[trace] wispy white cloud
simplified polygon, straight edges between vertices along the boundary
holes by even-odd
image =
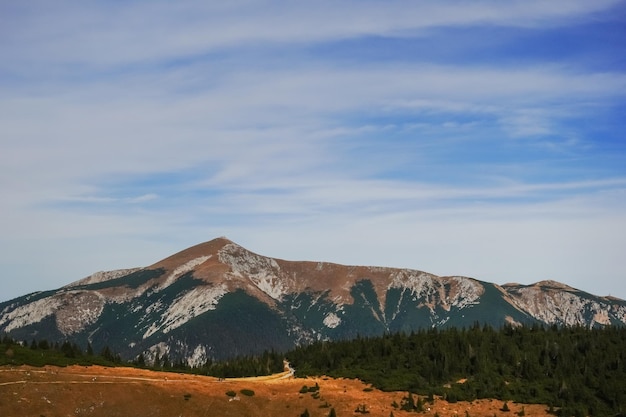
[[[477,25],[495,25],[529,27],[559,24],[574,19],[582,19],[616,5],[619,1],[520,1],[510,2],[484,1],[465,4],[454,2],[422,3],[360,1],[332,2],[323,1],[311,3],[239,2],[218,5],[195,1],[173,3],[161,1],[147,3],[137,2],[126,4],[101,2],[87,4],[32,2],[22,5],[5,6],[4,32],[7,36],[3,46],[8,47],[11,57],[30,62],[64,63],[71,65],[104,66],[156,61],[191,56],[225,48],[272,43],[309,43],[372,35],[385,36],[406,35],[432,28]],[[18,51],[18,45],[37,47]]]
[[[558,62],[539,57],[514,64],[474,45],[475,58],[442,62],[433,55],[393,51],[404,59],[342,59],[342,42],[353,40],[369,51],[371,39],[400,39],[431,44],[432,51],[449,46],[437,34],[453,29],[467,31],[488,27],[533,33],[602,20],[623,1],[595,1],[434,3],[378,2],[306,3],[242,2],[160,2],[98,3],[89,4],[32,2],[0,5],[0,130],[0,190],[3,194],[0,243],[4,249],[0,262],[22,277],[41,275],[28,266],[34,250],[41,259],[37,264],[59,268],[54,283],[59,286],[97,269],[132,266],[213,236],[226,235],[257,251],[276,256],[417,267],[437,273],[459,273],[502,282],[513,279],[531,281],[551,276],[577,286],[585,283],[582,272],[575,282],[567,281],[572,271],[590,271],[592,266],[617,276],[622,261],[612,248],[623,243],[626,177],[619,119],[610,116],[624,106],[626,83],[623,67],[593,69],[577,60]],[[89,250],[95,240],[102,257]]]

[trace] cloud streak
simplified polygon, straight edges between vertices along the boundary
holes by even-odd
[[[13,51],[16,57],[30,61],[63,62],[74,65],[107,66],[192,56],[214,50],[277,43],[300,43],[325,42],[364,36],[409,36],[431,28],[462,26],[487,25],[518,27],[532,27],[562,24],[601,12],[621,3],[617,1],[597,1],[511,2],[483,1],[465,5],[454,2],[442,2],[434,4],[395,2],[316,2],[311,4],[296,2],[279,4],[275,2],[230,2],[226,5],[215,5],[196,1],[175,3],[159,1],[150,3],[134,2],[130,4],[94,3],[79,5],[68,3],[52,6],[45,2],[32,2],[27,5],[5,5],[5,32],[12,37],[8,46],[36,44],[37,50]]]
[[[4,194],[0,264],[9,276],[19,276],[7,296],[63,285],[99,269],[145,265],[186,246],[223,234],[261,253],[282,257],[412,267],[442,274],[463,274],[498,282],[553,278],[584,289],[626,297],[621,278],[624,263],[614,247],[625,246],[626,154],[621,116],[626,94],[626,75],[622,66],[587,55],[590,46],[548,60],[538,46],[562,50],[561,40],[573,33],[592,42],[599,24],[619,26],[623,1],[491,2],[458,3],[344,2],[286,3],[243,1],[220,5],[201,2],[135,2],[119,4],[109,2],[0,5],[0,47],[4,58],[0,66],[0,122],[2,149],[0,156],[0,190]],[[597,50],[607,57],[619,55],[615,47],[598,42]],[[590,284],[592,270],[602,274]]]

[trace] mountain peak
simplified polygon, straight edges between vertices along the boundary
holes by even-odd
[[[626,303],[593,296],[555,281],[541,281],[533,285],[507,284],[501,286],[461,276],[442,277],[416,270],[389,267],[353,266],[321,262],[283,260],[255,254],[223,236],[185,249],[144,268],[98,273],[57,290],[33,294],[0,304],[0,331],[22,340],[30,340],[35,336],[53,341],[71,340],[83,345],[89,342],[96,350],[108,346],[129,360],[141,354],[149,360],[166,353],[171,359],[183,359],[193,365],[211,359],[225,358],[273,349],[283,350],[316,340],[332,340],[402,331],[407,332],[425,328],[454,326],[463,327],[479,322],[498,327],[507,323],[600,326],[626,323]]]
[[[225,237],[219,237],[208,241],[194,245],[176,253],[148,267],[148,269],[152,269],[163,268],[167,270],[170,270],[189,261],[203,257],[215,257],[220,249],[229,244],[233,244],[235,243]]]
[[[531,284],[509,283],[503,284],[500,286],[508,290],[513,290],[521,288],[535,288],[539,290],[542,289],[550,289],[566,291],[579,291],[572,287],[560,282],[552,280],[543,280]]]

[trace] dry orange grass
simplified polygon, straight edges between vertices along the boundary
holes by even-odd
[[[509,403],[510,412],[499,411],[503,404],[500,400],[485,400],[450,404],[438,398],[425,414],[408,413],[394,408],[392,402],[401,403],[404,392],[388,393],[369,389],[367,385],[357,380],[322,378],[296,379],[280,374],[269,377],[230,379],[223,381],[210,377],[158,372],[128,368],[108,368],[96,366],[47,367],[38,368],[24,366],[15,368],[0,367],[0,416],[7,417],[101,416],[106,417],[176,416],[197,417],[203,416],[240,417],[299,416],[307,408],[311,417],[325,417],[334,408],[338,417],[363,415],[355,412],[358,407],[365,406],[371,417],[389,417],[392,412],[395,417],[423,416],[465,416],[466,412],[471,416],[515,416],[524,406],[525,416],[547,416],[546,406]],[[320,387],[319,398],[314,398],[313,393],[299,394],[303,385],[312,386],[317,383]],[[252,397],[241,394],[242,389],[254,390]],[[237,392],[235,399],[226,395],[227,390]]]

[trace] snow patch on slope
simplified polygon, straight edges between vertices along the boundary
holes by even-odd
[[[4,329],[5,332],[9,332],[15,329],[39,322],[45,318],[54,314],[63,303],[60,299],[53,297],[48,297],[17,307],[13,311],[3,314],[0,320],[0,326],[4,325],[8,323]]]
[[[209,286],[200,286],[192,289],[176,299],[169,306],[164,312],[160,319],[152,324],[143,335],[144,340],[159,331],[166,333],[181,326],[191,319],[210,310],[214,310],[218,302],[228,291],[226,284],[213,287]]]
[[[159,288],[159,291],[167,287],[173,283],[180,276],[193,270],[198,266],[205,262],[213,256],[211,254],[206,256],[202,256],[191,260],[181,265],[174,269],[167,277],[163,283]]]
[[[144,359],[146,363],[153,365],[155,364],[156,359],[161,359],[165,355],[170,356],[170,350],[171,352],[170,346],[164,342],[160,342],[150,347],[147,351],[144,352]]]
[[[456,277],[449,277],[446,279],[453,283],[452,288],[448,296],[449,301],[451,305],[460,309],[471,305],[478,304],[480,296],[484,293],[484,288],[480,283],[473,279],[455,276]],[[452,295],[452,299],[449,299],[449,295]]]
[[[130,274],[140,270],[143,268],[131,268],[129,269],[121,269],[109,271],[100,271],[65,286],[62,288],[69,288],[82,285],[87,285],[111,280],[123,277]]]
[[[337,327],[341,324],[341,320],[335,313],[331,312],[324,318],[323,323],[326,327],[333,329]]]
[[[247,277],[255,286],[275,300],[281,300],[283,296],[287,293],[287,289],[283,281],[280,277],[281,271],[279,266],[276,260],[258,255],[248,251],[238,245],[230,243],[224,246],[218,253],[218,257],[219,261],[229,266],[233,275],[243,278]]]
[[[569,326],[587,325],[592,326],[596,323],[602,325],[610,325],[612,316],[626,324],[626,306],[621,306],[606,304],[580,296],[574,292],[559,289],[552,291],[544,289],[538,286],[530,286],[508,290],[515,305],[527,312],[536,318],[549,324],[563,324]]]
[[[194,350],[190,356],[186,358],[187,365],[193,368],[196,368],[202,366],[207,362],[208,358],[206,349],[204,345],[198,345]]]
[[[429,297],[438,292],[437,289],[438,285],[435,284],[436,276],[422,272],[418,272],[407,270],[400,270],[392,275],[392,280],[388,288],[397,288],[410,290],[411,294],[423,297]]]
[[[63,306],[56,312],[56,323],[58,328],[64,335],[68,335],[79,332],[97,321],[103,311],[105,303],[105,299],[100,293],[93,291],[73,291],[62,294]]]
[[[54,315],[56,324],[60,332],[65,335],[69,335],[79,332],[97,321],[103,310],[105,302],[104,298],[100,293],[92,291],[65,291],[18,307],[2,316],[0,320],[0,326],[7,324],[3,331],[7,332],[33,324],[38,323],[47,317]]]
[[[460,309],[476,304],[484,291],[483,286],[475,280],[464,277],[447,277],[443,278],[419,271],[405,270],[400,270],[392,275],[392,279],[389,288],[408,289],[414,301],[421,302],[427,306],[432,310],[435,305],[440,305],[444,310],[448,311],[453,307]]]

